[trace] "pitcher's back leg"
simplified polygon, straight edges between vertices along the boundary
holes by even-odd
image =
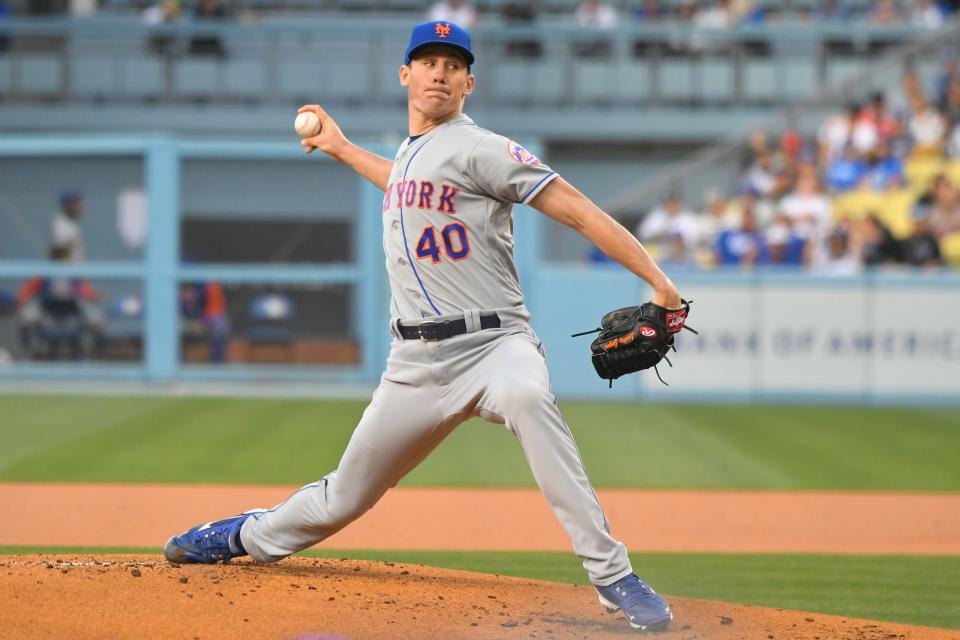
[[[304,486],[278,507],[247,519],[241,532],[242,545],[255,560],[275,561],[315,544],[335,533],[367,511],[418,462],[428,455],[457,424],[460,420],[444,420],[438,405],[436,389],[429,386],[415,386],[389,381],[385,376],[354,432],[337,469],[317,482]]]

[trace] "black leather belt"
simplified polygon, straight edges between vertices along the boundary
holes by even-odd
[[[398,325],[400,335],[406,340],[417,339],[424,341],[433,341],[440,340],[467,333],[466,321],[462,318],[449,320],[442,320],[428,319],[416,325]],[[495,313],[480,314],[480,329],[500,328],[501,324],[499,316]]]

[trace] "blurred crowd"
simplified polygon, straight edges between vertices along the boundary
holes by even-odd
[[[294,2],[287,0],[129,0],[0,0],[0,17],[6,14],[28,15],[71,14],[75,16],[91,16],[101,12],[118,13],[142,12],[146,20],[170,20],[193,17],[197,19],[226,18],[242,12],[261,14],[293,11],[319,12],[330,11],[408,11],[419,7],[432,20],[449,20],[470,28],[480,20],[532,20],[542,16],[561,17],[565,14],[584,27],[611,27],[624,21],[688,23],[702,28],[726,28],[745,23],[763,23],[783,21],[826,22],[858,21],[879,25],[911,25],[928,28],[938,28],[960,8],[960,0],[792,0],[581,0],[579,4],[565,0],[411,0],[407,3],[373,0],[365,5],[356,1]]]
[[[862,104],[853,104],[823,120],[816,137],[806,138],[790,129],[773,139],[759,132],[750,139],[745,165],[733,193],[709,192],[700,212],[690,211],[675,193],[643,218],[637,229],[637,235],[664,263],[700,267],[740,267],[777,266],[800,267],[827,274],[853,274],[869,267],[903,265],[918,267],[960,266],[960,65],[955,58],[948,63],[930,94],[924,92],[916,75],[907,73],[901,88],[888,94],[878,93]]]

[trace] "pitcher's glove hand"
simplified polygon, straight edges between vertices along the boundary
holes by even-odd
[[[696,334],[695,330],[685,325],[690,309],[690,302],[683,300],[680,309],[668,309],[648,301],[640,306],[628,307],[609,312],[602,317],[601,327],[591,331],[575,334],[574,336],[584,335],[595,332],[601,332],[591,345],[591,360],[600,378],[607,379],[612,387],[612,381],[626,374],[654,367],[660,381],[665,384],[657,369],[657,365],[663,359],[672,364],[666,356],[669,350],[674,349],[674,335],[685,328]]]

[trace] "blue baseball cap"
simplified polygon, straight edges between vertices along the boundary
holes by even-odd
[[[474,56],[471,50],[470,35],[468,31],[453,23],[445,21],[432,21],[417,25],[413,28],[404,59],[404,64],[410,65],[411,58],[417,49],[427,45],[446,45],[454,47],[461,51],[465,57],[468,65],[472,65],[474,61]]]
[[[79,198],[80,197],[80,193],[77,189],[66,188],[60,191],[59,197],[59,201],[62,207],[63,206]]]

